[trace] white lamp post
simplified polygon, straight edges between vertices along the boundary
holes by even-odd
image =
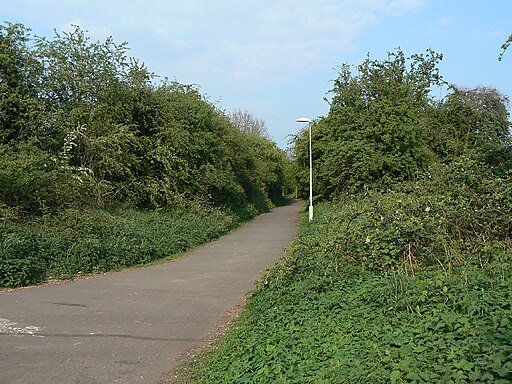
[[[313,221],[313,184],[312,179],[313,181],[312,174],[312,141],[311,136],[312,124],[312,120],[308,118],[302,117],[304,118],[297,118],[295,122],[304,123],[308,123],[309,133],[309,185],[310,183],[309,190],[309,222]]]

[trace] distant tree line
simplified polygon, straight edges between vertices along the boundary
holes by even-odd
[[[286,156],[267,136],[263,121],[255,120],[259,130],[249,130],[239,126],[234,115],[229,116],[202,96],[197,87],[166,80],[156,82],[156,76],[137,60],[127,56],[127,43],[116,44],[111,37],[102,42],[94,41],[77,26],[70,32],[58,33],[51,39],[31,35],[29,29],[19,24],[4,23],[0,28],[0,216],[5,217],[34,214],[67,207],[100,206],[117,206],[147,208],[165,207],[187,199],[235,209],[248,206],[264,211],[272,204],[271,199],[279,195],[283,183]]]

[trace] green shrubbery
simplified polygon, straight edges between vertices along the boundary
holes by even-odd
[[[370,191],[361,196],[339,198],[333,203],[332,222],[329,213],[325,218],[330,242],[322,244],[326,253],[337,255],[373,271],[397,270],[413,273],[417,269],[437,265],[447,266],[472,264],[487,265],[496,253],[510,252],[512,205],[512,185],[504,179],[497,178],[483,166],[470,161],[463,161],[450,167],[441,165],[422,180],[403,184],[397,190],[385,193]]]
[[[420,212],[425,212],[425,206],[412,200],[405,200],[402,193],[381,194],[385,201],[373,197],[346,199],[343,204],[326,202],[317,205],[314,224],[302,223],[300,231],[285,260],[265,276],[260,287],[250,300],[246,311],[231,332],[194,372],[196,381],[207,383],[227,382],[276,383],[356,383],[442,382],[451,383],[475,382],[504,383],[512,381],[512,334],[510,330],[512,319],[512,259],[510,238],[494,248],[486,248],[477,240],[456,257],[442,259],[443,251],[437,255],[438,260],[421,259],[424,264],[422,268],[410,265],[408,243],[422,244],[421,236],[407,238],[409,231],[420,223],[414,217]],[[397,206],[401,209],[402,218],[394,222],[404,227],[396,230],[381,223],[381,215],[395,215]],[[458,242],[453,243],[445,234],[436,239],[460,252]],[[364,240],[368,233],[377,233],[369,243]]]
[[[53,39],[33,37],[24,26],[6,23],[0,27],[0,145],[0,201],[14,211],[29,215],[72,206],[118,206],[151,209],[170,206],[184,199],[237,209],[252,205],[261,211],[273,205],[269,198],[282,186],[286,157],[270,140],[238,130],[224,112],[207,100],[196,87],[166,80],[156,83],[155,76],[136,60],[127,57],[127,44],[115,44],[111,38],[95,42],[76,26],[73,31],[55,35]]]
[[[58,33],[51,39],[30,36],[30,30],[19,24],[3,23],[0,30],[0,286],[16,286],[43,281],[47,278],[120,268],[164,257],[215,237],[233,227],[234,223],[251,218],[273,206],[284,182],[285,155],[271,140],[238,130],[226,114],[200,93],[197,87],[164,80],[157,83],[154,75],[135,59],[127,57],[127,44],[116,44],[110,37],[103,42],[93,41],[77,26],[70,32]],[[184,209],[199,204],[204,208]]]
[[[429,97],[430,87],[441,82],[436,65],[441,56],[429,51],[426,57],[414,55],[408,63],[398,50],[383,62],[366,60],[354,76],[347,65],[343,67],[333,89],[334,95],[329,114],[313,126],[313,145],[315,194],[320,194],[313,223],[302,222],[297,238],[292,244],[286,257],[265,276],[233,330],[205,357],[198,360],[190,378],[202,383],[486,383],[508,383],[512,381],[512,164],[507,99],[492,89],[463,90],[453,87],[445,99],[436,102]],[[307,190],[307,135],[305,131],[295,142],[297,180],[303,192]]]
[[[187,204],[163,210],[145,212],[134,210],[110,211],[94,209],[90,210],[69,209],[52,216],[47,215],[34,219],[27,223],[0,224],[0,286],[11,287],[38,283],[51,279],[69,278],[77,275],[116,270],[131,266],[138,265],[173,256],[216,238],[237,226],[240,222],[239,217],[216,208],[207,209],[197,204]]]
[[[389,54],[388,60],[380,61],[367,59],[357,67],[357,75],[353,74],[349,65],[343,65],[331,91],[333,95],[328,115],[314,124],[312,133],[313,137],[314,178],[315,192],[329,198],[348,193],[362,192],[369,189],[380,191],[390,190],[407,181],[414,181],[427,175],[432,167],[436,168],[440,163],[448,165],[462,157],[471,161],[478,161],[483,158],[497,165],[511,159],[510,138],[510,123],[507,107],[508,99],[494,89],[485,88],[465,89],[450,86],[448,95],[442,100],[434,100],[431,96],[431,88],[445,84],[436,67],[442,56],[429,50],[426,55],[413,55],[408,61],[400,50]],[[299,189],[305,197],[308,190],[308,136],[305,130],[295,139],[296,170]]]

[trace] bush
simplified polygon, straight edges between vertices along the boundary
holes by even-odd
[[[348,260],[373,271],[384,271],[392,269],[412,272],[425,266],[442,265],[448,268],[453,265],[466,264],[487,265],[496,253],[511,252],[512,224],[512,186],[507,179],[495,177],[486,166],[468,158],[461,158],[451,166],[441,165],[430,168],[431,172],[422,180],[405,184],[388,193],[368,192],[359,196],[338,198],[318,219],[322,225],[322,231],[317,238],[309,238],[313,243],[309,245],[310,252],[322,253],[329,257]]]
[[[13,287],[33,284],[42,281],[45,276],[44,263],[39,258],[41,242],[39,238],[20,230],[0,226],[0,239],[2,239],[0,246],[0,286],[5,287]]]
[[[34,214],[39,215],[45,212],[75,204],[79,205],[87,196],[86,186],[79,181],[76,174],[66,169],[55,159],[32,143],[21,143],[17,145],[0,145],[0,202],[11,209],[11,212],[17,212],[21,214]]]
[[[504,383],[512,381],[512,334],[509,327],[512,317],[512,296],[509,288],[512,281],[512,253],[496,251],[485,265],[470,264],[427,266],[416,270],[414,276],[391,269],[381,262],[379,272],[369,263],[356,263],[343,252],[332,251],[337,243],[342,248],[337,234],[346,230],[346,218],[363,206],[372,206],[364,198],[349,205],[323,203],[317,206],[315,221],[309,225],[303,220],[297,237],[284,260],[263,277],[260,287],[248,303],[247,309],[227,337],[218,344],[218,348],[197,361],[191,377],[199,383],[225,382],[278,383],[346,383],[365,382],[378,383],[469,382]],[[362,223],[370,216],[361,216],[359,228],[367,228]],[[383,236],[379,241],[383,245],[387,240]],[[367,227],[374,226],[371,219]]]
[[[135,210],[121,211],[90,210],[86,211],[72,209],[53,215],[44,215],[28,222],[6,223],[0,225],[0,286],[13,287],[39,283],[49,279],[69,278],[81,274],[110,271],[147,263],[173,256],[216,238],[240,224],[240,219],[215,208],[205,208],[197,204],[186,205],[165,210],[144,212]]]
[[[224,113],[199,92],[198,87],[165,80],[156,85],[154,81],[155,76],[136,60],[127,58],[127,44],[115,44],[112,38],[95,42],[77,26],[70,32],[58,33],[51,39],[30,36],[28,28],[7,22],[0,26],[0,77],[5,80],[0,83],[0,204],[15,208],[24,214],[40,214],[49,209],[63,209],[71,207],[135,207],[143,209],[169,208],[182,200],[199,200],[236,210],[252,204],[260,211],[268,210],[271,205],[269,198],[283,185],[284,154],[271,140],[239,131]]]

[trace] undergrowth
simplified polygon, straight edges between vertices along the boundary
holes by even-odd
[[[52,279],[64,279],[84,274],[113,271],[170,257],[217,238],[240,224],[240,216],[215,208],[205,208],[197,204],[188,204],[184,206],[154,211],[127,210],[119,211],[111,211],[96,209],[69,209],[53,215],[48,214],[28,220],[8,221],[0,224],[0,287],[15,287],[39,283]],[[242,211],[244,218],[251,213]]]
[[[203,383],[507,383],[512,382],[512,259],[509,223],[495,224],[499,216],[490,214],[490,209],[509,209],[503,199],[482,197],[464,211],[455,214],[465,204],[464,193],[447,193],[440,199],[410,190],[367,195],[338,202],[320,203],[315,209],[315,220],[311,225],[303,221],[297,237],[284,260],[265,275],[236,326],[213,350],[198,359],[185,380]],[[495,226],[485,222],[485,214]]]

